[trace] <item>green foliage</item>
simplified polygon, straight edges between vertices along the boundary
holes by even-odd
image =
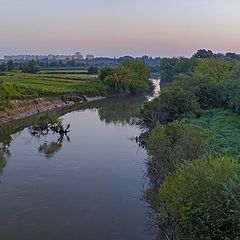
[[[176,119],[181,116],[191,113],[198,115],[199,115],[201,111],[199,103],[197,102],[197,98],[189,91],[178,86],[173,84],[171,84],[162,91],[159,97],[159,101],[160,105],[163,110],[163,111],[167,116],[167,121],[171,121]]]
[[[193,56],[193,58],[210,58],[214,56],[213,52],[210,50],[201,49],[197,51]]]
[[[7,162],[6,157],[10,153],[9,151],[9,147],[12,140],[11,133],[11,129],[9,125],[0,122],[0,174],[1,174],[3,170],[6,165]]]
[[[105,67],[100,70],[99,79],[106,86],[107,90],[110,95],[126,93],[134,94],[149,91],[150,87],[149,74],[149,67],[144,61],[131,59],[125,61],[121,64],[114,68],[110,67]]]
[[[93,96],[102,96],[106,95],[106,89],[101,81],[97,80],[95,75],[88,75],[85,70],[84,74],[82,71],[76,72],[76,70],[72,71],[70,69],[69,74],[66,70],[64,73],[58,72],[51,74],[46,71],[42,73],[37,74],[21,73],[17,72],[9,74],[3,75],[5,76],[0,75],[0,80],[4,85],[10,86],[16,90],[15,94],[12,94],[12,98],[33,98],[49,96],[54,96],[59,95],[63,93],[70,92],[78,92],[90,97]]]
[[[0,111],[4,110],[11,107],[11,102],[12,96],[17,95],[17,91],[16,90],[13,86],[9,85],[3,84],[3,82],[0,82]]]
[[[56,112],[52,111],[48,111],[46,112],[39,116],[41,117],[37,118],[34,124],[43,124],[41,125],[48,124],[52,124],[59,123],[59,116]]]
[[[98,68],[93,66],[90,66],[88,69],[88,74],[93,74],[91,75],[95,74],[98,74]]]
[[[208,144],[209,142],[209,147],[212,153],[216,155],[225,155],[233,157],[239,159],[239,163],[240,161],[240,118],[239,114],[234,113],[230,110],[216,109],[204,111],[200,118],[187,118],[182,120],[182,122],[198,126],[201,128],[201,132],[209,139]]]
[[[194,95],[190,90],[185,90],[178,84],[172,83],[163,89],[159,97],[150,102],[145,104],[142,109],[140,113],[140,122],[143,126],[151,129],[155,126],[157,122],[164,123],[169,122],[189,114],[198,116],[201,112],[201,109],[196,97]]]
[[[165,58],[161,60],[160,68],[161,80],[161,85],[164,86],[169,83],[171,83],[178,74],[184,74],[193,72],[197,64],[197,62],[195,59],[179,58]]]
[[[153,208],[163,217],[163,201],[168,215],[172,215],[170,223],[179,222],[187,234],[192,235],[186,239],[240,239],[240,226],[239,222],[240,210],[239,186],[240,182],[240,116],[230,110],[222,110],[226,107],[240,113],[240,65],[235,56],[227,58],[218,56],[207,50],[200,50],[188,62],[181,59],[165,59],[161,66],[161,75],[163,84],[171,82],[162,91],[159,97],[151,102],[145,104],[140,113],[140,123],[151,131],[147,143],[147,149],[150,155],[147,165],[151,188],[147,194],[147,198]],[[207,154],[211,154],[209,158],[205,158]],[[160,226],[163,220],[158,220]],[[162,122],[164,125],[157,124]],[[161,189],[159,194],[158,187]]]
[[[240,113],[240,78],[236,79],[232,79],[228,84],[227,90],[228,98],[227,97],[228,101],[229,107],[235,111],[235,112]]]
[[[177,164],[186,160],[191,161],[198,158],[203,155],[207,151],[208,147],[207,141],[205,140],[205,136],[201,133],[201,129],[196,126],[175,121],[175,122],[168,124],[163,125],[157,124],[155,128],[150,132],[150,135],[147,141],[147,149],[151,157],[148,162],[148,174],[152,187],[158,188],[168,173],[174,170]]]
[[[160,195],[164,201],[166,207],[172,215],[179,219],[180,223],[185,230],[191,233],[192,237],[195,239],[200,239],[204,240],[209,239],[217,239],[221,240],[230,239],[235,239],[240,236],[240,226],[239,222],[240,216],[240,197],[239,193],[240,189],[240,165],[234,160],[228,157],[215,158],[210,157],[206,159],[200,159],[193,162],[187,162],[183,165],[179,165],[175,172],[167,177],[160,190]]]
[[[3,64],[0,64],[0,70],[1,74],[2,72],[6,72],[7,68],[7,67],[5,63],[1,63]]]
[[[129,91],[133,94],[141,92],[145,92],[149,91],[150,87],[150,83],[149,78],[150,72],[149,67],[145,61],[133,59],[131,60],[127,60],[122,63],[123,67],[127,69],[131,72],[131,80],[129,77],[130,82]]]
[[[194,73],[201,74],[205,77],[206,76],[214,78],[217,82],[225,83],[229,81],[231,79],[232,75],[232,70],[233,68],[236,64],[236,62],[232,60],[227,60],[215,58],[209,58],[205,59],[198,59],[197,62],[197,66]]]
[[[12,60],[11,60],[7,62],[6,65],[6,71],[10,72],[14,70],[15,68],[15,66]]]
[[[181,74],[176,77],[174,83],[175,84],[189,91],[193,94],[194,94],[198,102],[203,109],[222,107],[226,107],[227,105],[227,89],[225,84],[220,82],[218,82],[212,77],[208,76],[204,76],[201,74],[192,73],[191,75]]]
[[[40,67],[38,66],[37,62],[33,61],[29,61],[29,62],[23,65],[22,70],[24,73],[30,73],[34,74],[40,71]]]
[[[1,145],[6,146],[10,145],[10,143],[12,139],[11,134],[11,130],[10,126],[4,123],[1,123],[0,121],[0,145],[3,144]],[[0,149],[1,151],[1,147]]]

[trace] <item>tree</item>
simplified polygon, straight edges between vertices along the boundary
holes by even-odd
[[[5,72],[7,69],[7,67],[5,63],[2,63],[0,66],[0,72]]]
[[[98,68],[93,66],[92,66],[88,68],[88,74],[89,74],[93,75],[98,74]]]
[[[210,58],[214,56],[213,52],[210,50],[201,49],[197,51],[193,56],[193,58]]]
[[[181,58],[183,57],[179,58],[180,59],[175,58],[169,59],[171,58],[166,58],[162,60],[160,66],[161,84],[164,85],[165,85],[174,81],[175,77],[180,74],[193,72],[197,65],[197,61],[194,59]]]
[[[230,108],[232,109],[236,112],[240,113],[240,78],[238,79],[233,79],[229,82],[227,87],[228,103]]]
[[[112,94],[117,93],[115,94],[127,93],[134,94],[148,91],[150,89],[149,72],[149,67],[145,62],[141,60],[137,60],[133,59],[134,60],[128,60],[114,68],[112,67],[105,67],[100,70],[99,80],[102,81],[107,88],[109,93]]]
[[[134,59],[132,60],[127,60],[121,65],[127,69],[131,72],[131,76],[129,78],[129,90],[131,94],[135,94],[141,92],[147,92],[150,88],[150,83],[149,79],[150,73],[149,67],[145,61],[141,60]]]
[[[7,62],[6,66],[6,70],[9,72],[13,71],[15,68],[15,66],[12,60],[11,60]]]
[[[33,61],[29,61],[27,64],[23,65],[23,67],[22,71],[25,73],[36,73],[40,71],[40,67],[38,66],[37,62]]]
[[[188,114],[193,115],[199,116],[201,112],[201,108],[194,93],[188,89],[184,89],[177,83],[174,82],[163,89],[159,97],[154,99],[154,100],[145,104],[144,105],[140,113],[140,125],[146,128],[151,129],[155,127],[158,122],[163,123],[167,123],[184,116]]]
[[[197,66],[195,70],[195,73],[203,75],[204,77],[207,76],[214,78],[216,81],[224,83],[230,80],[232,76],[232,70],[233,68],[236,64],[236,62],[232,60],[228,60],[212,58],[207,58],[209,59],[198,59],[197,62]]]
[[[163,84],[167,84],[172,82],[174,78],[175,75],[174,68],[178,60],[177,58],[171,58],[173,59],[167,58],[163,58],[161,62],[160,67],[161,83]]]
[[[171,84],[163,90],[159,97],[159,103],[164,112],[167,116],[167,121],[172,121],[183,115],[188,114],[194,114],[199,115],[201,111],[201,109],[196,97],[193,93],[174,84]]]
[[[235,53],[228,52],[227,54],[226,52],[226,57],[229,58],[233,59],[240,60],[240,55]]]

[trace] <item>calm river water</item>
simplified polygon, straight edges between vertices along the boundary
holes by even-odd
[[[154,234],[148,208],[145,202],[141,200],[146,180],[144,176],[146,168],[145,164],[146,154],[145,150],[139,147],[131,138],[139,134],[138,128],[132,124],[132,116],[138,111],[145,99],[141,97],[133,97],[129,98],[104,100],[73,108],[69,113],[63,112],[62,120],[65,126],[70,125],[70,132],[61,140],[57,134],[50,133],[42,136],[34,136],[30,134],[28,127],[19,128],[18,132],[12,135],[12,139],[6,159],[6,164],[1,164],[0,187],[0,238],[4,240],[126,240],[147,240],[154,239]]]

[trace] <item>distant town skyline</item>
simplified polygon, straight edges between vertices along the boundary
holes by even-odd
[[[80,48],[82,52],[91,53],[97,56],[117,57],[126,55],[139,56],[145,55],[158,56],[189,56],[198,49],[205,48],[217,52],[240,52],[240,36],[239,29],[240,17],[239,13],[240,1],[236,0],[156,0],[147,1],[141,0],[124,0],[120,1],[106,0],[91,0],[87,1],[79,0],[20,0],[0,0],[0,27],[1,31],[0,46],[0,59],[5,55],[22,54],[38,54],[45,55],[49,53],[56,54],[68,54]]]
[[[58,55],[52,54],[48,54],[44,55],[38,54],[22,54],[8,55],[4,55],[4,58],[2,58],[6,61],[30,61],[32,60],[37,61],[41,61],[45,60],[54,61],[81,60],[85,59],[88,60],[92,60],[94,59],[94,55],[90,54],[86,54],[85,56],[80,52],[78,51],[74,53],[76,54],[56,54]]]

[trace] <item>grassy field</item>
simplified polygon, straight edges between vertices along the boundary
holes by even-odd
[[[76,91],[80,92],[88,96],[92,96],[103,95],[103,90],[99,83],[97,79],[97,75],[89,75],[86,71],[82,70],[52,70],[46,71],[46,70],[36,74],[27,74],[18,72],[10,73],[4,75],[0,75],[0,81],[5,85],[10,85],[19,90],[18,91],[17,95],[42,95],[50,95],[56,93]]]

